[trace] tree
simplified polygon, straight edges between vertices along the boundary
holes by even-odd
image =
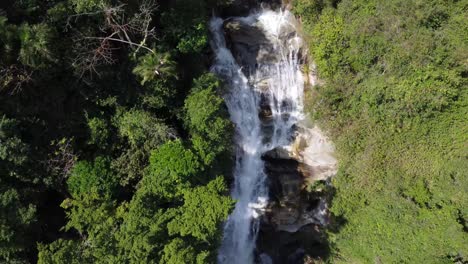
[[[205,48],[208,42],[207,33],[208,31],[206,22],[208,17],[206,11],[207,10],[205,1],[189,0],[183,0],[179,1],[176,1],[172,8],[162,14],[161,19],[164,26],[166,41],[174,44],[181,53],[200,53],[204,47]]]
[[[8,187],[7,182],[2,174],[0,174],[0,215],[2,216],[0,219],[0,261],[8,263],[21,263],[33,245],[33,236],[31,236],[35,224],[37,220],[36,215],[37,210],[35,205],[27,201],[26,196],[23,191],[18,190],[12,187]]]
[[[0,16],[0,39],[2,39],[0,46],[0,54],[2,57],[2,64],[12,62],[16,59],[16,52],[15,54],[16,49],[15,44],[17,37],[17,30],[18,32],[17,26],[8,23],[8,18],[4,16]]]
[[[173,210],[169,209],[162,209],[156,198],[149,189],[141,186],[128,204],[123,204],[119,209],[119,216],[122,221],[120,228],[116,236],[123,259],[132,263],[138,263],[142,262],[149,263],[157,262],[160,256],[160,252],[168,241],[167,228],[167,222],[173,218],[174,214]]]
[[[192,140],[194,148],[202,158],[206,165],[211,164],[216,156],[230,149],[233,128],[231,122],[229,121],[227,111],[222,98],[216,94],[216,89],[220,88],[220,82],[213,74],[209,73],[203,75],[196,80],[190,94],[185,101],[185,108],[186,114],[185,121],[192,134]]]
[[[154,50],[153,52],[141,57],[136,67],[134,68],[133,73],[141,78],[141,84],[143,85],[147,82],[152,80],[155,78],[161,78],[165,79],[172,78],[177,78],[176,72],[175,63],[170,57],[169,53],[158,53]]]
[[[179,208],[179,213],[172,221],[168,223],[168,230],[170,235],[178,234],[184,237],[189,235],[211,245],[216,245],[219,241],[221,237],[220,226],[229,214],[235,202],[230,197],[225,195],[227,192],[227,187],[222,177],[218,177],[206,185],[184,191],[184,205]]]
[[[87,122],[90,133],[90,138],[89,143],[97,146],[104,147],[108,144],[109,136],[110,138],[110,133],[108,125],[106,121],[102,118],[95,117],[91,118],[86,117],[88,122]]]
[[[27,166],[29,147],[19,136],[18,122],[16,120],[8,118],[4,115],[0,115],[0,174],[5,181],[9,177],[17,178],[19,180],[29,182],[36,182],[39,180],[34,178],[34,175],[28,175],[26,168]]]
[[[198,181],[197,174],[202,168],[197,156],[190,150],[185,148],[180,140],[173,140],[164,144],[156,150],[152,152],[150,159],[150,164],[148,170],[148,174],[143,180],[143,185],[162,200],[172,200],[179,199],[182,195],[184,190]]]
[[[108,1],[104,0],[71,0],[71,3],[77,13],[88,12],[99,10],[107,5],[108,5]]]
[[[50,152],[46,163],[46,169],[51,175],[50,179],[47,179],[46,184],[50,186],[62,186],[66,178],[67,178],[74,167],[78,158],[77,154],[74,152],[72,144],[74,143],[72,139],[63,138],[60,140],[55,140],[51,142],[51,146],[53,150],[51,154]]]
[[[186,263],[195,264],[210,263],[208,260],[208,252],[204,251],[198,253],[195,248],[184,240],[180,238],[175,238],[166,245],[163,250],[163,255],[160,262],[162,264],[171,264]]]
[[[75,264],[92,263],[91,259],[83,255],[84,249],[82,244],[78,241],[74,240],[69,240],[59,239],[47,245],[39,244],[38,247],[38,264],[57,264],[66,263]]]
[[[78,198],[94,194],[100,197],[111,197],[116,194],[117,191],[118,181],[110,169],[110,161],[103,157],[98,157],[92,162],[80,161],[75,165],[67,182],[68,190],[74,198]]]
[[[77,35],[75,49],[79,51],[73,63],[81,78],[86,73],[96,73],[99,75],[98,67],[102,65],[107,65],[114,64],[117,60],[114,52],[119,49],[118,44],[127,46],[132,52],[135,57],[141,49],[154,54],[156,52],[148,46],[148,42],[155,39],[155,35],[154,28],[150,28],[153,13],[156,9],[156,5],[154,1],[150,0],[140,1],[137,11],[127,15],[128,10],[125,9],[125,4],[111,6],[102,0],[91,0],[89,1],[77,1],[76,8],[77,14],[73,15],[68,18],[67,25],[71,27],[72,23],[77,21],[80,17],[91,17],[102,16],[99,36],[88,35],[89,33],[79,32]],[[94,11],[84,12],[90,9]]]
[[[50,62],[54,62],[55,60],[51,47],[51,44],[54,38],[54,32],[48,25],[44,23],[39,24],[30,25],[28,24],[23,24],[18,28],[19,33],[19,37],[21,45],[19,53],[19,58],[20,62],[35,69],[45,68]]]
[[[175,137],[175,132],[167,126],[160,120],[154,117],[148,112],[136,109],[132,109],[120,112],[115,119],[115,123],[118,128],[119,133],[122,137],[127,138],[129,142],[132,146],[136,146],[146,148],[147,151],[154,149],[169,139]]]
[[[120,175],[122,184],[127,184],[132,181],[139,180],[145,167],[148,165],[148,161],[151,151],[155,149],[168,140],[176,137],[174,130],[165,125],[162,121],[156,118],[146,111],[136,109],[132,109],[127,111],[119,110],[114,120],[114,124],[117,126],[120,136],[128,140],[130,147],[124,151],[120,157],[112,161],[112,167],[115,168]]]

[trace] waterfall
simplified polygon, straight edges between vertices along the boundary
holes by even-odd
[[[214,16],[210,23],[212,38],[211,45],[215,55],[214,63],[211,70],[226,82],[229,90],[224,97],[232,120],[236,128],[236,158],[232,196],[237,202],[234,210],[225,224],[223,239],[218,258],[218,263],[248,264],[254,262],[254,250],[262,212],[268,202],[268,189],[262,154],[277,147],[288,148],[294,138],[296,125],[303,117],[303,77],[300,71],[300,52],[302,41],[296,34],[293,14],[287,11],[278,11],[264,10],[245,17],[228,18],[243,27],[259,30],[260,43],[254,47],[244,42],[245,50],[255,50],[254,54],[240,49],[235,53],[227,47],[224,31],[225,20]],[[254,59],[251,63],[245,62]]]

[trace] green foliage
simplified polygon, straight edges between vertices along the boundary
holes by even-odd
[[[196,80],[192,78],[207,70],[206,63],[200,63],[208,40],[207,19],[213,8],[229,4],[230,0],[216,1],[201,1],[187,0],[158,3],[154,1],[58,0],[23,0],[2,8],[0,19],[0,227],[0,263],[64,263],[186,263],[214,263],[221,230],[221,223],[226,217],[232,203],[228,197],[221,179],[213,180],[218,175],[229,173],[231,169],[228,165],[231,128],[221,98],[215,94],[221,84],[211,75],[204,75]],[[190,101],[191,111],[201,106],[194,101],[199,99],[210,108],[199,116],[193,111],[191,118],[195,123],[185,126],[185,103],[188,94],[194,95]],[[140,48],[119,41],[102,39],[110,35],[121,40],[132,40],[152,49]],[[190,222],[190,231],[173,219],[184,220],[193,217],[204,223]],[[213,126],[202,126],[199,122],[213,122]],[[83,74],[82,69],[98,74]],[[195,86],[190,93],[190,82]]]
[[[16,261],[21,264],[21,257],[29,250],[28,246],[32,246],[30,240],[31,238],[28,233],[35,222],[37,221],[36,216],[36,206],[32,204],[25,202],[24,196],[17,190],[13,188],[9,188],[5,186],[6,184],[3,179],[3,175],[0,175],[0,184],[3,184],[0,188],[0,215],[2,216],[0,219],[0,262],[13,263]]]
[[[174,140],[166,143],[152,153],[150,160],[152,172],[161,175],[166,174],[171,177],[187,177],[195,173],[200,167],[197,160],[196,156],[189,150],[185,148],[180,140]]]
[[[183,53],[200,52],[207,44],[208,40],[206,36],[207,27],[205,22],[199,22],[194,25],[188,28],[192,28],[187,33],[180,41],[177,46],[178,50]]]
[[[158,195],[163,199],[171,199],[180,197],[185,189],[190,187],[190,182],[194,182],[197,180],[195,175],[201,168],[198,158],[191,150],[185,148],[180,140],[174,140],[164,144],[156,150],[152,152],[150,159],[149,174],[143,181],[146,188],[150,188],[153,193]]]
[[[0,54],[2,58],[1,63],[12,62],[15,58],[15,43],[17,36],[16,37],[17,31],[17,27],[8,23],[8,18],[3,16],[0,16],[0,39],[2,40],[0,46]]]
[[[204,186],[198,187],[192,190],[184,191],[184,205],[180,209],[180,214],[175,217],[168,225],[169,235],[178,234],[185,236],[189,235],[206,242],[219,240],[219,227],[229,214],[233,206],[233,200],[223,194],[227,193],[227,188],[222,177],[218,177]]]
[[[343,33],[344,22],[342,18],[334,15],[334,11],[331,9],[325,9],[318,23],[314,26],[313,33],[314,39],[312,43],[313,47],[312,52],[313,57],[317,66],[320,70],[319,74],[325,78],[331,78],[340,70],[347,67],[346,57],[344,56],[344,52],[347,46],[347,41]]]
[[[222,120],[223,99],[218,96],[213,89],[214,85],[209,83],[207,88],[203,89],[199,88],[188,97],[185,103],[185,107],[188,114],[187,122],[190,129],[197,133],[203,134],[210,138],[216,139],[219,135],[220,129],[226,127],[226,120]]]
[[[23,142],[19,134],[19,124],[16,120],[8,118],[4,115],[0,115],[0,216],[0,257],[0,262],[21,263],[23,258],[29,251],[33,244],[33,231],[36,227],[37,219],[37,207],[34,202],[29,200],[31,190],[29,186],[40,181],[36,174],[32,173],[31,168],[29,152],[29,146]]]
[[[139,58],[138,65],[134,68],[133,73],[138,76],[141,80],[141,84],[143,85],[149,81],[153,80],[157,78],[164,79],[168,79],[173,78],[177,79],[176,67],[176,63],[171,59],[170,53],[159,53],[154,51]]]
[[[225,151],[229,150],[231,144],[232,132],[232,125],[228,118],[228,116],[223,99],[216,94],[216,89],[220,88],[220,81],[212,74],[208,73],[201,76],[195,81],[191,93],[185,101],[186,119],[186,123],[192,133],[192,142],[196,151],[199,153],[206,165],[211,164],[216,156]]]
[[[292,12],[296,15],[300,17],[303,23],[307,26],[311,26],[318,18],[324,6],[323,0],[297,0],[292,2]]]
[[[70,0],[70,1],[73,6],[76,13],[81,13],[90,12],[102,9],[103,7],[107,6],[108,2],[107,0]]]
[[[125,111],[118,115],[115,122],[121,136],[127,138],[129,142],[132,146],[147,146],[148,150],[154,149],[169,138],[171,131],[162,121],[154,117],[148,112],[136,109],[130,109],[132,110]]]
[[[156,118],[149,112],[136,109],[125,111],[121,109],[114,119],[114,124],[118,127],[119,133],[122,137],[127,139],[131,147],[125,151],[120,157],[112,161],[112,167],[116,169],[120,174],[121,181],[124,185],[130,182],[141,178],[143,168],[147,166],[150,152],[168,140],[175,132],[164,124],[162,121]]]
[[[165,27],[165,31],[167,35],[168,41],[173,42],[178,50],[182,53],[199,53],[205,48],[208,42],[207,14],[206,13],[207,10],[205,1],[193,0],[183,0],[175,2],[174,6],[170,10],[163,13],[161,18],[162,22]]]
[[[92,117],[94,118],[88,118],[87,122],[89,130],[90,130],[90,138],[89,143],[97,145],[103,147],[106,145],[109,138],[110,134],[109,128],[107,123],[104,119],[96,117]]]
[[[461,20],[467,7],[466,1],[378,1],[342,1],[336,9],[324,9],[313,29],[307,28],[311,43],[310,50],[324,84],[315,88],[315,93],[310,102],[314,117],[329,130],[336,144],[340,166],[338,174],[332,181],[336,190],[331,209],[334,215],[345,220],[336,233],[330,231],[333,254],[331,261],[337,263],[460,263],[466,260],[468,252],[466,230],[467,213],[466,140],[467,91],[466,68],[467,42],[462,40],[467,34],[467,22]]]
[[[117,175],[120,180],[120,184],[124,186],[133,184],[137,181],[141,179],[144,169],[147,166],[149,154],[147,150],[137,147],[131,147],[126,150],[118,157],[112,161],[111,165],[112,169],[116,171]]]
[[[69,230],[73,228],[79,231],[80,233],[89,235],[89,242],[96,243],[98,247],[100,244],[93,241],[93,238],[104,235],[103,231],[108,231],[103,228],[108,222],[115,221],[111,218],[115,206],[113,202],[100,196],[96,193],[90,193],[88,196],[80,197],[76,199],[67,199],[62,202],[61,207],[65,209],[68,221],[64,229]]]
[[[101,197],[109,197],[115,194],[118,183],[117,179],[110,169],[110,164],[109,160],[103,157],[97,157],[94,162],[80,161],[75,165],[67,182],[69,192],[71,193],[73,197],[78,198],[94,194]]]
[[[7,118],[5,115],[2,115],[0,121],[0,174],[2,178],[7,176],[20,178],[25,181],[23,170],[24,172],[23,167],[27,161],[28,147],[18,136],[18,122],[15,120]]]
[[[82,245],[78,241],[70,240],[59,239],[50,244],[46,245],[38,244],[38,264],[58,264],[67,263],[74,264],[91,263],[91,261],[82,255],[83,249],[81,249]]]
[[[46,67],[49,63],[55,60],[53,53],[51,49],[51,44],[53,40],[54,36],[53,30],[44,23],[32,25],[27,24],[23,24],[18,28],[19,33],[19,37],[21,44],[19,55],[19,60],[25,65],[35,68],[42,68]]]
[[[125,204],[120,208],[120,216],[122,219],[122,224],[119,231],[116,235],[119,247],[123,252],[123,257],[133,263],[146,262],[144,263],[153,262],[158,258],[159,253],[168,241],[167,228],[167,222],[171,220],[173,216],[172,211],[159,208],[155,202],[156,201],[146,189],[139,189],[129,204]]]
[[[198,264],[207,263],[207,252],[202,252],[198,254],[197,253],[193,246],[192,246],[180,238],[176,238],[165,246],[163,252],[163,256],[160,262],[162,264],[179,264],[177,263]]]

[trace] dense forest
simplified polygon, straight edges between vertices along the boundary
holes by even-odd
[[[96,0],[27,0],[23,1],[1,1],[0,21],[0,263],[11,263],[205,263],[214,262],[222,225],[233,205],[227,188],[230,174],[232,129],[224,103],[219,93],[220,81],[207,71],[210,65],[207,23],[212,9],[224,4],[219,1],[185,0],[157,2],[150,0],[120,1]]]
[[[232,174],[234,129],[222,97],[224,83],[209,71],[212,56],[209,46],[208,22],[213,11],[226,9],[233,0],[3,0],[0,4],[0,263],[215,263],[217,250],[222,236],[222,225],[236,202],[228,195]],[[312,120],[321,126],[335,143],[340,168],[330,187],[332,222],[327,231],[331,254],[324,262],[337,263],[466,263],[468,259],[468,137],[468,0],[290,0],[292,10],[302,23],[310,58],[318,75],[319,85],[307,88],[307,109]]]
[[[468,111],[467,87],[468,65],[468,1],[370,0],[293,0],[293,11],[301,18],[310,48],[310,54],[322,83],[307,95],[310,115],[327,130],[335,142],[340,166],[338,174],[333,180],[334,194],[331,210],[336,218],[329,232],[333,263],[466,263],[468,259],[468,163],[467,159]]]

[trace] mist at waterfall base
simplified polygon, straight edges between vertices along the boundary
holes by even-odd
[[[212,36],[211,46],[215,54],[215,60],[211,70],[224,80],[229,88],[229,92],[224,96],[232,121],[236,127],[236,160],[234,172],[234,185],[232,191],[232,196],[237,202],[234,210],[225,224],[223,240],[219,252],[218,263],[248,264],[254,262],[254,254],[256,239],[260,223],[259,219],[268,202],[268,189],[262,154],[277,147],[288,147],[293,139],[296,125],[303,117],[303,96],[304,82],[300,67],[300,50],[302,41],[298,36],[284,38],[285,29],[295,27],[293,15],[287,11],[278,11],[264,10],[245,17],[229,18],[261,29],[267,42],[266,44],[271,50],[272,58],[256,62],[254,67],[250,65],[239,65],[232,52],[228,49],[224,35],[223,19],[216,17],[212,18],[210,25]],[[261,104],[268,104],[271,111],[268,115],[268,125],[260,118]],[[270,262],[267,256],[262,256],[260,261],[264,263]]]

